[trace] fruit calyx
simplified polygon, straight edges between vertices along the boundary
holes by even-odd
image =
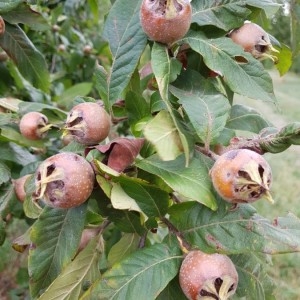
[[[64,184],[63,185],[64,174],[63,169],[57,168],[53,162],[46,162],[37,177],[36,184],[36,191],[34,195],[35,200],[41,199],[43,198],[48,184],[52,182],[60,182],[63,184],[58,184],[57,183],[56,188],[53,192],[53,194],[61,195],[62,193],[61,188],[62,188]]]
[[[251,160],[242,167],[238,172],[238,175],[235,188],[236,192],[240,194],[242,199],[246,199],[247,198],[255,200],[256,199],[261,199],[263,198],[267,200],[272,203],[275,203],[269,191],[271,179],[267,172],[265,172],[265,168],[260,164],[252,160]]]
[[[235,287],[234,289],[236,283],[234,279],[230,276],[226,275],[221,278],[222,277],[218,277],[213,281],[208,279],[204,284],[202,288],[199,293],[200,296],[205,297],[204,299],[225,300],[230,299],[228,298],[234,294]]]

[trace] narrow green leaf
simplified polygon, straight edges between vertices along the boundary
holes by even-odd
[[[182,147],[179,135],[176,127],[173,122],[172,118],[168,112],[164,110],[162,110],[144,127],[143,132],[147,140],[151,142],[154,146],[159,156],[164,160],[172,160],[182,153]]]
[[[190,31],[182,41],[191,45],[191,48],[202,55],[205,63],[209,68],[222,76],[225,83],[229,86],[232,91],[250,98],[274,102],[276,101],[274,94],[272,80],[270,76],[259,61],[253,58],[250,54],[245,52],[241,47],[233,43],[230,38],[222,37],[224,38],[208,39],[201,32]],[[245,61],[244,63],[239,63],[235,58],[237,57],[243,57]]]
[[[47,92],[49,90],[50,82],[49,75],[47,67],[46,62],[43,56],[35,47],[20,27],[16,25],[12,25],[7,22],[4,34],[0,36],[0,45],[6,52],[14,62],[18,68],[21,74],[36,87],[42,90]]]
[[[256,110],[250,107],[238,104],[232,106],[230,116],[228,120],[227,119],[226,127],[231,129],[248,131],[251,132],[258,133],[263,129],[270,126],[271,124]]]
[[[230,211],[230,207],[221,200],[218,210],[214,212],[196,203],[194,205],[187,203],[180,204],[172,207],[169,211],[172,222],[190,244],[198,247],[207,252],[214,252],[216,251],[228,254],[239,254],[253,252],[257,252],[269,254],[275,254],[291,252],[300,252],[300,220],[295,216],[291,214],[283,218],[278,218],[272,222],[257,214],[254,208],[247,204],[241,205],[234,211]]]
[[[91,287],[83,296],[80,300],[94,300],[99,299],[99,294],[101,299],[119,300],[130,299],[155,299],[157,296],[177,274],[182,258],[178,247],[169,247],[165,244],[156,244],[154,245],[135,252],[120,263],[115,265],[109,270],[103,274],[102,278]]]
[[[216,139],[224,128],[229,114],[230,107],[228,99],[224,95],[219,92],[209,80],[205,80],[200,74],[194,71],[185,71],[170,88],[171,93],[179,99],[179,103],[182,104],[183,108],[191,122],[198,136],[203,143],[208,146]]]
[[[158,176],[169,186],[176,192],[190,200],[197,201],[205,205],[214,210],[217,208],[215,198],[212,192],[212,185],[208,174],[209,162],[205,161],[205,158],[200,159],[195,157],[191,159],[188,167],[185,166],[184,158],[181,154],[176,160],[170,161],[161,161],[155,156],[145,159],[139,161],[136,165],[140,168],[150,173]]]
[[[128,84],[133,73],[137,65],[141,55],[146,45],[147,38],[140,24],[139,15],[141,0],[136,1],[116,0],[106,20],[104,29],[103,36],[109,43],[111,51],[113,55],[113,63],[108,83],[108,98],[110,103],[113,104],[120,96]]]
[[[98,268],[98,264],[101,254],[103,246],[102,243],[102,237],[98,236],[90,241],[88,245],[81,251],[71,263],[67,265],[63,271],[53,282],[43,294],[39,298],[39,300],[68,300],[79,299],[80,295],[89,286],[97,279],[101,276]]]
[[[35,247],[29,251],[29,273],[31,278],[30,283],[31,294],[33,298],[37,297],[43,290],[49,286],[52,282],[60,273],[65,266],[70,263],[76,252],[81,237],[81,233],[84,227],[86,208],[86,203],[76,208],[68,209],[55,209],[47,207],[44,210],[32,227],[31,234],[31,239]]]

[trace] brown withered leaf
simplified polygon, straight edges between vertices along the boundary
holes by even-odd
[[[105,145],[98,145],[94,147],[102,153],[106,154],[106,158],[103,162],[108,166],[118,172],[122,172],[129,166],[132,164],[139,153],[143,145],[145,140],[142,138],[135,139],[121,138],[117,138]]]

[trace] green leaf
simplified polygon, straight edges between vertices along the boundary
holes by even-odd
[[[226,124],[226,127],[231,129],[248,131],[251,132],[258,133],[263,129],[270,126],[271,124],[256,110],[250,107],[243,105],[237,104],[232,106],[230,116]]]
[[[141,0],[136,1],[116,0],[108,15],[104,29],[103,36],[109,43],[111,51],[113,55],[113,63],[108,83],[108,97],[110,104],[115,103],[128,84],[133,73],[137,65],[141,55],[146,45],[147,38],[140,24],[139,15]]]
[[[0,185],[9,181],[11,177],[11,173],[9,167],[7,165],[0,161]]]
[[[239,26],[243,24],[244,20],[249,16],[251,12],[245,5],[245,1],[238,0],[234,0],[212,1],[206,0],[208,1],[192,1],[193,13],[192,22],[194,22],[201,26],[212,25],[222,29],[228,31]]]
[[[147,140],[151,142],[154,146],[159,156],[164,160],[172,160],[182,153],[182,147],[178,131],[170,115],[166,110],[162,110],[144,127],[143,132]]]
[[[258,140],[259,144],[263,151],[274,153],[278,153],[284,151],[292,145],[300,145],[300,122],[295,122],[287,125],[279,129],[272,127],[267,128],[261,131]]]
[[[208,173],[209,163],[206,158],[199,156],[199,158],[195,157],[191,159],[188,167],[186,167],[183,155],[180,155],[176,160],[170,161],[161,161],[155,156],[145,159],[139,161],[136,166],[150,173],[158,176],[169,186],[176,192],[190,200],[197,201],[205,205],[214,210],[217,208],[215,198],[212,192],[212,185]]]
[[[274,285],[271,279],[267,274],[263,267],[265,264],[266,257],[262,257],[256,253],[252,253],[248,252],[250,253],[230,256],[234,263],[238,273],[239,277],[239,282],[236,293],[240,298],[245,297],[250,300],[265,299],[273,299],[273,293]]]
[[[30,163],[36,162],[38,157],[32,154],[26,149],[14,143],[3,143],[2,141],[1,146],[1,159],[10,161],[16,163],[20,165],[25,166]]]
[[[5,226],[6,228],[5,224],[6,225],[3,219],[1,217],[0,222],[0,246],[2,246],[5,241],[6,237],[6,233]]]
[[[67,89],[60,95],[58,100],[57,103],[61,106],[63,106],[69,109],[72,107],[74,99],[75,98],[78,96],[86,96],[91,92],[92,88],[92,83],[88,82],[82,82],[77,84],[76,84],[71,87]]]
[[[272,17],[280,8],[282,4],[275,0],[247,0],[246,3],[251,6],[263,9],[266,14],[268,18]]]
[[[0,194],[0,215],[2,219],[6,219],[5,218],[10,211],[10,208],[12,203],[15,199],[15,197],[14,186],[11,184],[6,188],[1,189]]]
[[[9,12],[14,9],[21,3],[24,1],[22,0],[0,0],[0,14],[1,14]]]
[[[165,289],[164,289],[156,299],[157,300],[175,300],[173,299],[180,300],[185,300],[187,299],[182,290],[179,283],[179,278],[177,275],[172,281],[171,280]]]
[[[101,295],[101,299],[121,300],[128,299],[155,299],[160,292],[166,287],[169,281],[177,275],[182,258],[178,247],[169,247],[165,244],[156,244],[154,245],[135,252],[127,258],[118,264],[114,265],[111,269],[104,273],[101,279],[93,285],[81,299],[81,300],[90,299],[90,300],[99,299],[99,295]]]
[[[205,80],[200,74],[194,71],[185,71],[170,88],[171,93],[179,99],[179,103],[182,104],[183,108],[192,124],[198,136],[203,143],[208,146],[216,139],[224,128],[229,114],[230,106],[228,100],[225,96],[215,89],[214,85],[209,80]]]
[[[32,83],[34,87],[40,88],[42,90],[48,92],[50,84],[49,74],[47,68],[46,62],[43,56],[35,47],[20,27],[16,25],[12,25],[7,22],[4,34],[0,36],[0,45],[6,52],[14,62],[18,68],[23,77]]]
[[[120,182],[121,186],[126,193],[137,202],[138,205],[142,210],[148,217],[163,217],[167,212],[169,204],[169,197],[168,193],[155,187],[148,185],[142,183],[128,177],[122,177]]]
[[[98,236],[90,241],[87,247],[84,248],[75,258],[71,263],[67,265],[61,274],[57,277],[43,294],[39,298],[39,300],[52,300],[56,299],[65,300],[69,300],[78,299],[82,292],[86,290],[100,275],[98,267],[98,263],[103,249],[102,240],[102,236]]]
[[[272,222],[257,214],[254,208],[247,204],[241,205],[232,212],[227,204],[220,203],[218,210],[214,212],[204,207],[197,203],[189,203],[189,202],[170,207],[169,213],[171,217],[171,221],[182,234],[185,240],[205,252],[219,252],[229,254],[239,254],[253,252],[259,252],[269,254],[275,254],[293,252],[300,252],[300,220],[292,214],[282,218],[278,218]]]
[[[282,76],[285,75],[289,70],[292,65],[292,54],[291,49],[287,46],[283,44],[281,44],[281,46],[279,50],[279,53],[274,53],[278,60],[278,62],[275,66],[279,72],[281,77]]]
[[[13,12],[4,13],[3,12],[2,17],[11,24],[15,24],[16,25],[20,23],[28,25],[32,29],[43,31],[46,30],[50,30],[51,28],[44,17],[38,12],[31,9],[29,5],[26,3],[20,3],[18,6],[13,9]]]
[[[209,68],[222,76],[224,81],[230,88],[234,92],[248,97],[254,99],[275,102],[272,80],[270,76],[261,63],[255,59],[250,54],[245,52],[241,47],[237,45],[229,38],[224,37],[213,39],[209,39],[199,32],[190,31],[182,41],[189,44],[191,48],[202,55],[205,63]],[[239,63],[235,58],[239,58],[243,57],[244,63]]]
[[[100,96],[102,101],[105,103],[105,107],[108,112],[110,109],[110,104],[108,100],[108,86],[107,82],[108,78],[108,75],[106,71],[102,65],[96,64],[94,75],[95,81],[95,86]]]
[[[122,188],[120,184],[116,183],[112,186],[111,193],[110,197],[113,208],[117,209],[122,210],[136,211],[143,214],[143,212],[139,206],[133,198],[129,197],[129,196]]]
[[[76,253],[84,226],[86,207],[86,203],[76,208],[68,209],[55,209],[47,207],[44,210],[32,227],[31,236],[32,243],[36,246],[29,252],[29,273],[31,278],[30,283],[31,294],[33,298],[37,297],[41,292],[50,285],[55,278],[59,275],[62,270],[72,259]]]
[[[119,262],[124,259],[129,255],[137,250],[140,240],[140,236],[135,233],[125,233],[121,238],[116,244],[112,246],[108,255],[108,260],[109,266],[111,266]]]

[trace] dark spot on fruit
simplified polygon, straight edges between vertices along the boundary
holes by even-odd
[[[264,168],[260,165],[259,164],[258,171],[259,173],[261,178],[263,178],[264,170]]]
[[[37,181],[40,181],[41,179],[41,174],[42,173],[38,172],[36,177]]]
[[[256,46],[255,44],[255,48],[258,52],[262,53],[264,53],[268,50],[268,46],[264,45],[261,45],[257,44]]]
[[[68,126],[71,127],[75,126],[79,124],[83,121],[83,117],[80,116],[78,117],[74,120],[71,122],[69,122]]]
[[[242,170],[239,170],[238,172],[238,176],[246,179],[250,181],[251,181],[251,179],[250,175],[246,172]]]
[[[229,289],[228,288],[228,293],[232,291],[233,289],[234,291],[234,285],[233,283]]]
[[[76,155],[73,155],[73,159],[76,161],[80,160],[78,159],[80,158]]]
[[[233,150],[226,153],[226,158],[230,160],[232,160],[237,156],[238,152],[238,150]]]
[[[211,297],[212,299],[219,300],[219,298],[215,295],[207,291],[202,289],[199,294],[204,297],[206,296],[207,297]]]
[[[223,283],[223,280],[220,278],[216,278],[215,282],[214,283],[215,288],[218,294],[219,294],[220,289]]]
[[[54,163],[52,164],[47,167],[47,171],[46,175],[47,177],[51,175],[55,169],[55,164]]]

